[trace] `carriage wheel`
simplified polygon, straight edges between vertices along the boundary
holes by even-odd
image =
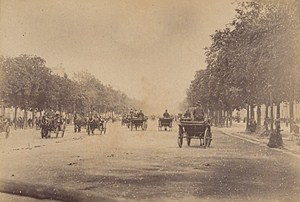
[[[59,130],[59,126],[57,126],[56,129],[56,138],[58,138]]]
[[[89,136],[90,134],[90,126],[88,125],[87,128],[87,132]]]
[[[178,137],[178,145],[181,149],[183,142],[183,138],[182,137]]]
[[[62,134],[61,136],[63,139],[65,131],[66,127],[66,123],[63,123],[62,128]]]
[[[190,146],[191,140],[191,138],[187,138],[187,145]]]
[[[178,141],[178,145],[181,149],[183,142],[183,132],[181,128],[179,128]]]
[[[206,142],[206,147],[210,147],[210,146],[212,139],[212,134],[210,130],[208,128],[207,131],[206,141],[205,144]]]
[[[209,139],[210,139],[209,134],[209,130],[210,129],[206,128],[203,139],[203,144],[205,149],[208,145]]]
[[[42,126],[41,131],[41,135],[43,139],[45,136],[44,128]]]
[[[5,138],[8,138],[10,131],[10,126],[8,124],[6,127],[5,133],[6,132]]]
[[[48,137],[49,139],[48,130],[44,129],[44,136],[47,140]]]

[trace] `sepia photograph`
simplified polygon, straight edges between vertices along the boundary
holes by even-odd
[[[0,0],[0,202],[33,202],[42,201],[81,202],[217,202],[300,202],[300,0]]]

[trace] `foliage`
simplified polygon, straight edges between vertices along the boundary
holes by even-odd
[[[300,78],[294,74],[300,71],[300,59],[298,54],[300,49],[300,15],[299,17],[300,10],[299,1],[293,1],[286,2],[278,1],[259,1],[254,0],[245,2],[238,3],[236,11],[236,17],[225,29],[216,31],[211,37],[212,43],[210,47],[206,48],[207,64],[207,69],[198,71],[187,92],[187,98],[190,105],[195,105],[196,101],[201,101],[203,106],[212,109],[232,110],[236,108],[244,107],[247,104],[255,105],[268,104],[271,93],[275,103],[286,102],[291,96],[295,99],[300,99],[294,95],[292,89],[297,93],[296,85]]]
[[[134,101],[128,98],[127,95],[108,86],[103,85],[100,81],[91,74],[87,72],[84,72],[74,75],[74,80],[69,79],[66,74],[62,77],[53,73],[45,64],[47,62],[42,58],[37,56],[23,55],[16,57],[0,57],[0,75],[1,79],[0,84],[0,98],[5,101],[5,104],[9,106],[19,107],[23,109],[37,109],[40,111],[51,108],[61,111],[66,111],[71,112],[81,110],[89,111],[92,107],[101,112],[112,111],[119,113],[126,111]]]

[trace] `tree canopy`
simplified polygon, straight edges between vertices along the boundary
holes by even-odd
[[[0,57],[0,97],[7,106],[11,106],[18,107],[22,109],[37,109],[41,111],[46,109],[51,108],[61,111],[66,111],[70,112],[82,110],[88,111],[94,108],[100,112],[113,111],[117,113],[121,113],[126,111],[135,105],[136,101],[130,98],[122,92],[114,89],[109,85],[102,84],[95,76],[88,72],[84,72],[75,74],[73,79],[68,78],[68,75],[61,76],[54,74],[50,68],[46,67],[46,62],[42,57],[27,55],[21,55],[17,57]]]
[[[195,105],[197,101],[201,101],[203,106],[210,109],[219,109],[228,110],[243,107],[247,104],[255,105],[268,104],[271,92],[275,103],[286,102],[290,100],[299,100],[299,86],[300,59],[299,55],[300,47],[300,10],[299,1],[262,1],[254,0],[238,3],[237,5],[235,18],[223,30],[217,30],[211,35],[212,45],[206,48],[206,59],[207,65],[206,69],[198,71],[187,92],[187,98],[190,105]]]

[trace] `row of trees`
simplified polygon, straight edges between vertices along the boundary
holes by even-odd
[[[299,55],[300,49],[300,2],[295,0],[283,1],[254,0],[245,2],[238,3],[236,11],[236,16],[234,20],[228,24],[225,29],[218,30],[211,36],[212,42],[211,46],[206,48],[206,56],[207,68],[203,70],[198,71],[187,92],[187,99],[190,105],[194,105],[199,99],[202,103],[205,109],[209,109],[211,113],[218,110],[217,116],[231,113],[234,109],[247,108],[248,112],[248,120],[254,117],[254,107],[257,106],[257,122],[260,126],[261,114],[261,105],[270,106],[273,113],[273,102],[277,107],[277,116],[280,117],[279,108],[281,102],[286,102],[290,103],[290,118],[293,119],[293,103],[300,100],[300,59]],[[266,117],[268,117],[268,108],[266,111]]]
[[[129,107],[138,104],[135,100],[128,98],[126,94],[114,89],[108,85],[104,85],[94,76],[87,72],[75,74],[73,79],[68,78],[67,74],[60,76],[52,72],[50,68],[46,67],[46,61],[42,58],[37,56],[23,55],[16,57],[0,57],[0,97],[6,106],[14,106],[17,111],[17,108],[29,110],[30,109],[37,109],[38,111],[42,111],[51,107],[56,110],[73,113],[75,111],[89,111],[92,107],[99,112],[104,112],[113,111],[116,113],[121,113],[128,110]]]

